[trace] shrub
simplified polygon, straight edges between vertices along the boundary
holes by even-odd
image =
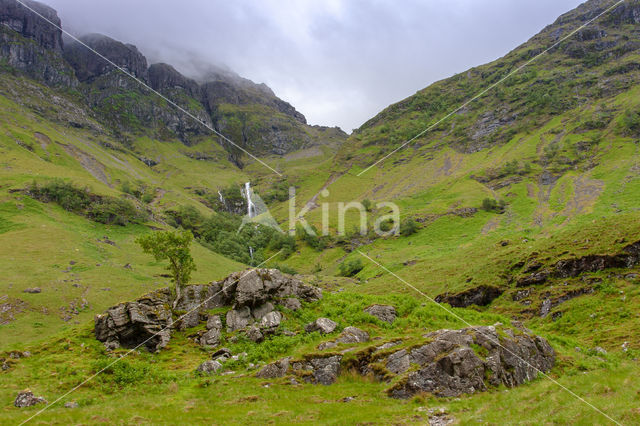
[[[418,230],[418,225],[416,221],[412,218],[406,218],[401,222],[400,227],[400,235],[405,236],[409,236],[415,234]]]
[[[506,207],[506,203],[504,200],[500,200],[499,202],[494,199],[489,198],[485,198],[482,203],[482,209],[489,212],[504,213]]]
[[[346,260],[340,264],[339,269],[339,275],[345,277],[352,277],[361,271],[364,267],[363,263],[361,259],[355,258],[357,259]]]
[[[362,202],[362,206],[364,207],[367,212],[371,212],[373,207],[373,206],[372,202],[368,199],[364,199]]]

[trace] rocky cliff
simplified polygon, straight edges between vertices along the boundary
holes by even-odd
[[[14,0],[0,0],[0,59],[4,71],[19,71],[50,86],[78,89],[97,120],[119,134],[148,135],[153,134],[159,139],[177,138],[186,144],[195,144],[200,137],[211,136],[211,131],[111,65],[112,62],[168,98],[202,122],[258,155],[277,154],[281,155],[300,148],[324,143],[323,133],[306,124],[306,118],[290,104],[280,99],[265,84],[257,84],[234,73],[214,67],[198,81],[184,76],[169,64],[155,64],[148,66],[146,57],[135,46],[121,42],[100,34],[92,34],[81,37],[81,43],[71,40],[64,44],[60,30],[55,27],[63,25],[54,9],[30,0],[28,5],[56,26],[49,23]],[[236,157],[239,153],[229,144],[222,144]],[[86,45],[109,60],[104,59],[89,50]],[[345,139],[347,134],[341,133],[338,138]],[[235,163],[242,164],[238,157]]]

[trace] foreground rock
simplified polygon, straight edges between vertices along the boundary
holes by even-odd
[[[391,324],[395,321],[397,314],[395,309],[393,306],[385,305],[373,305],[363,310],[367,313],[377,318],[381,321]]]
[[[19,392],[14,402],[14,406],[20,408],[26,407],[33,406],[40,403],[47,404],[47,401],[43,398],[34,396],[33,391],[32,393],[29,389]]]
[[[228,306],[233,308],[226,313],[226,327],[228,332],[244,329],[255,324],[257,330],[252,330],[253,341],[261,341],[264,335],[275,333],[283,318],[281,313],[276,311],[276,305],[286,305],[292,308],[300,307],[300,300],[307,302],[319,300],[322,296],[320,289],[303,284],[300,280],[274,269],[257,269],[232,274],[223,280],[205,285],[191,285],[186,287],[172,312],[172,297],[169,289],[164,289],[153,292],[133,302],[122,303],[95,317],[95,336],[109,349],[137,347],[142,344],[152,351],[156,351],[166,346],[170,339],[171,329],[183,330],[197,326],[203,321],[207,321],[207,331],[199,334],[195,338],[201,345],[209,347],[218,345],[222,334],[222,320],[218,315],[208,316],[207,310]]]
[[[313,332],[318,331],[322,334],[328,334],[333,332],[337,326],[337,323],[327,318],[317,318],[314,322],[310,323],[305,326],[305,331],[310,333]]]
[[[278,378],[290,374],[309,383],[329,385],[335,381],[342,371],[357,371],[363,375],[370,375],[381,382],[394,380],[395,384],[387,391],[390,396],[397,398],[407,398],[415,394],[425,392],[442,397],[450,397],[474,393],[502,385],[513,387],[535,379],[540,371],[547,372],[554,366],[555,352],[546,340],[523,329],[513,329],[497,326],[467,328],[460,330],[439,330],[425,335],[423,344],[407,346],[398,340],[367,348],[355,353],[346,361],[338,354],[311,354],[300,360],[282,359],[263,368],[256,376],[264,378]],[[355,329],[343,334],[357,340],[365,338],[362,330]]]
[[[397,398],[406,398],[420,392],[428,392],[440,397],[448,397],[484,391],[490,386],[504,385],[508,387],[513,387],[535,379],[539,371],[548,372],[555,363],[555,352],[546,340],[519,330],[504,329],[505,336],[499,334],[494,326],[469,328],[460,330],[440,330],[424,336],[429,341],[425,345],[395,352],[379,362],[386,362],[387,370],[395,369],[394,373],[399,374],[412,370],[389,391],[390,395]],[[415,365],[417,370],[410,369]]]
[[[123,303],[109,309],[103,314],[95,316],[95,334],[97,339],[105,344],[108,349],[115,349],[120,347],[131,348],[143,345],[152,351],[156,351],[166,346],[170,339],[170,328],[172,324],[172,315],[170,307],[171,301],[171,292],[167,289],[162,289],[151,293],[133,302]]]

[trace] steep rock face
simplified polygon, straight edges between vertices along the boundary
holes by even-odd
[[[41,47],[57,52],[61,52],[63,47],[62,36],[62,31],[55,27],[14,0],[0,0],[0,25],[10,28],[24,37],[33,40]],[[41,3],[30,0],[23,1],[31,8],[58,27],[61,27],[61,21],[55,10]]]
[[[66,64],[61,55],[63,45],[61,31],[14,0],[0,0],[0,59],[8,65],[25,73],[31,77],[51,86],[65,86],[69,87],[77,85],[72,69]],[[41,15],[60,27],[60,20],[57,15],[56,11],[40,3],[32,1],[27,1],[28,5]]]
[[[138,50],[134,45],[122,43],[104,35],[98,34],[91,34],[79,38],[82,42],[96,51],[106,58],[144,81],[148,81],[148,72],[146,59]],[[82,82],[91,81],[101,76],[113,72],[114,68],[111,64],[94,53],[79,43],[75,41],[68,44],[64,50],[64,57],[75,70],[77,78]]]
[[[186,95],[198,100],[202,98],[202,93],[200,87],[196,81],[188,78],[183,75],[170,65],[163,63],[159,63],[150,65],[148,72],[149,78],[149,82],[152,88],[162,93],[176,91],[183,91]]]

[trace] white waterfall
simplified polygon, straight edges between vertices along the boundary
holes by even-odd
[[[251,189],[250,182],[246,182],[245,185],[245,191],[244,189],[245,196],[247,203],[247,213],[250,219],[256,216],[256,208],[254,203],[252,200]]]
[[[250,245],[249,248],[251,260],[253,260],[253,253],[254,255],[253,249]]]
[[[221,192],[220,191],[219,189],[218,191],[219,199],[222,204],[225,205],[225,201],[223,196]]]

